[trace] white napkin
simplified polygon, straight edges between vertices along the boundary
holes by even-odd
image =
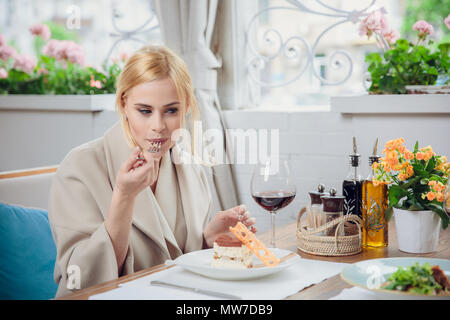
[[[155,291],[153,286],[141,287],[143,286],[120,286],[117,288],[109,291],[89,297],[89,300],[186,300],[187,292],[180,290],[172,290],[174,289],[160,287]],[[188,294],[190,300],[202,300],[215,299],[209,296],[196,293],[192,292]]]
[[[238,296],[246,300],[258,300],[262,299],[273,300],[283,299],[298,292],[303,289],[311,285],[318,283],[339,273],[348,264],[305,259],[300,259],[297,263],[275,274],[263,278],[241,281],[228,281],[212,279],[200,276],[184,269],[178,266],[131,281],[123,284],[119,288],[109,292],[90,297],[90,299],[156,299],[161,300],[168,299],[172,300],[195,299],[216,299],[216,298],[179,289],[175,289],[156,286],[151,286],[150,282],[156,279],[170,283],[214,291]]]

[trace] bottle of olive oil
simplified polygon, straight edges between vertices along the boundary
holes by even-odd
[[[388,244],[388,224],[385,217],[385,211],[387,207],[388,200],[387,193],[387,184],[379,184],[375,185],[372,181],[374,175],[374,171],[372,167],[373,163],[379,162],[380,157],[376,155],[377,142],[376,142],[373,155],[369,157],[370,173],[363,183],[362,190],[362,207],[363,233],[363,247],[386,247]]]

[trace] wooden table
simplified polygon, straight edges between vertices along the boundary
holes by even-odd
[[[398,250],[398,246],[394,221],[389,223],[389,246],[385,248],[375,249],[364,249],[360,254],[343,257],[328,257],[316,256],[304,253],[297,249],[296,238],[296,223],[294,222],[277,228],[277,245],[278,247],[295,251],[303,258],[335,262],[353,263],[364,260],[380,258],[395,257],[417,257],[440,258],[450,259],[450,227],[445,230],[441,230],[438,251],[426,254],[409,254]],[[144,276],[167,269],[168,267],[164,265],[159,265],[154,267],[145,269],[135,273],[121,277],[118,279],[87,288],[58,299],[65,300],[84,300],[89,298],[90,296],[108,291],[118,287],[118,285]],[[327,299],[336,295],[343,289],[352,287],[340,278],[339,274],[318,284],[310,286],[287,298],[288,300],[293,299],[297,300],[300,299],[308,300],[313,299]],[[258,236],[264,241],[268,240],[269,235],[267,231]]]

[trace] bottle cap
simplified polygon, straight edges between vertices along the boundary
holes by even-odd
[[[350,156],[349,154],[350,162],[351,166],[356,167],[360,166],[359,165],[360,158],[360,154],[351,154]]]
[[[373,156],[369,156],[369,164],[371,167],[374,162],[379,162],[380,158],[381,158],[380,156],[376,156],[372,155]]]

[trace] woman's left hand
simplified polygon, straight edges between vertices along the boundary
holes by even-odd
[[[214,242],[217,237],[223,234],[228,234],[232,235],[231,231],[228,230],[230,226],[234,227],[239,221],[243,223],[253,233],[257,232],[257,228],[253,225],[256,223],[256,219],[251,217],[250,212],[246,209],[245,205],[241,205],[224,211],[219,212],[209,223],[206,227],[203,233],[206,244],[209,247],[213,247]]]

